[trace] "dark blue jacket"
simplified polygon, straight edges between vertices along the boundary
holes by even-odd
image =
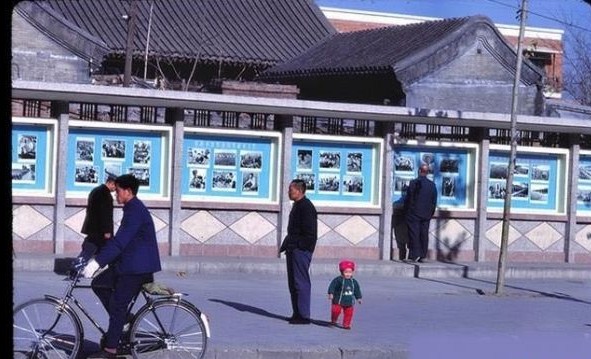
[[[437,190],[435,184],[425,176],[419,176],[419,177],[411,181],[407,189],[405,200],[405,204],[407,217],[417,217],[420,219],[426,220],[431,218],[435,212],[437,200]]]
[[[298,249],[307,251],[314,252],[317,240],[317,212],[312,202],[305,196],[299,200],[294,202],[289,217],[287,235],[280,249],[281,252],[288,250]]]
[[[119,228],[115,236],[110,240],[106,244],[96,257],[95,259],[102,268],[105,264],[116,265],[117,269],[120,274],[140,274],[157,272],[161,270],[161,266],[155,230],[154,224],[151,216],[148,210],[142,202],[136,196],[124,205],[123,210],[123,217]]]

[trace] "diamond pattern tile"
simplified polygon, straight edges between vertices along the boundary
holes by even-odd
[[[239,220],[232,224],[230,227],[233,231],[250,243],[253,244],[275,229],[274,225],[268,221],[259,214],[254,212],[250,212]]]
[[[84,209],[79,211],[75,214],[70,217],[64,222],[67,227],[68,227],[79,234],[79,235],[83,236],[85,235],[80,232],[85,218],[86,212]]]
[[[331,228],[323,222],[320,220],[318,220],[317,227],[317,237],[320,238],[324,236],[326,234],[331,231]]]
[[[576,234],[575,241],[576,242],[588,251],[590,251],[591,253],[591,225],[588,225],[584,227]]]
[[[206,211],[199,211],[182,222],[181,227],[187,233],[200,242],[204,242],[225,229],[225,225],[218,220]]]
[[[162,229],[166,227],[167,224],[159,218],[155,216],[152,214],[151,216],[153,220],[155,228],[155,231],[158,232]]]
[[[437,229],[439,237],[439,240],[444,241],[449,245],[452,246],[459,241],[464,241],[470,239],[472,235],[467,229],[454,219],[447,221]]]
[[[51,224],[50,220],[34,209],[31,206],[23,205],[13,211],[13,229],[16,234],[22,238],[25,239],[31,236]]]
[[[377,231],[372,225],[359,216],[353,216],[335,228],[334,230],[342,236],[349,241],[354,244],[358,244],[359,243]]]
[[[501,244],[502,230],[502,222],[499,222],[494,226],[489,229],[486,233],[486,238],[492,242],[498,247],[500,248]],[[508,243],[509,245],[518,239],[521,235],[519,232],[510,225],[509,224],[509,228]]]
[[[548,224],[545,222],[534,228],[525,234],[526,238],[527,238],[537,246],[543,250],[547,249],[553,244],[561,239],[561,234]]]

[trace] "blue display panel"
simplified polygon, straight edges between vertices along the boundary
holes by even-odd
[[[588,155],[580,155],[579,160],[578,178],[577,203],[577,211],[591,211],[591,154]]]
[[[417,177],[419,166],[424,163],[429,166],[429,178],[435,183],[438,195],[437,207],[452,207],[465,208],[469,206],[468,195],[468,190],[474,188],[473,177],[473,165],[470,154],[474,150],[461,148],[456,149],[436,147],[401,146],[394,151],[393,179],[392,184],[392,202],[397,201],[406,190],[411,180]]]
[[[51,137],[55,130],[54,124],[32,123],[19,123],[13,122],[11,143],[12,147],[11,161],[12,183],[12,188],[20,194],[35,193],[43,192],[49,194],[51,191],[50,174],[52,171],[53,138]]]
[[[118,176],[124,174],[132,174],[139,179],[140,184],[139,193],[162,196],[165,191],[163,187],[167,174],[165,166],[167,150],[165,144],[166,142],[161,131],[145,131],[125,128],[113,129],[91,128],[81,128],[71,127],[68,136],[68,155],[66,183],[66,187],[69,192],[86,192],[99,184],[104,183],[108,175]]]
[[[276,152],[278,137],[230,133],[223,135],[206,132],[198,133],[185,133],[183,146],[182,193],[185,199],[208,197],[212,199],[234,199],[238,201],[263,200],[271,200],[276,198],[276,186],[277,182],[276,167],[277,156]]]
[[[379,159],[378,145],[369,143],[316,141],[303,139],[299,140],[294,139],[292,150],[292,178],[303,179],[307,184],[306,196],[312,200],[339,202],[345,202],[366,203],[370,205],[375,205],[374,194],[377,190],[379,173],[376,163]]]
[[[558,207],[558,198],[557,193],[560,163],[560,155],[553,154],[518,153],[515,162],[513,177],[513,184],[511,200],[511,208],[520,209],[547,210],[557,211]],[[488,181],[488,208],[503,208],[506,195],[506,180],[508,172],[509,154],[505,152],[491,151],[489,158]]]

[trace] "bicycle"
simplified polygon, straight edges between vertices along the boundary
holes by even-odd
[[[157,358],[170,357],[202,359],[205,354],[210,333],[208,317],[191,303],[183,298],[184,293],[158,294],[148,291],[148,286],[144,287],[131,302],[128,309],[129,329],[123,336],[118,349],[120,355],[131,354],[133,358]],[[32,299],[17,306],[13,313],[13,358],[65,358],[76,359],[80,353],[84,339],[84,329],[80,312],[94,325],[103,336],[106,332],[84,307],[74,294],[74,289],[92,287],[88,284],[81,284],[82,272],[85,263],[78,261],[71,275],[67,277],[69,283],[62,298],[46,294],[42,298]],[[133,308],[140,295],[145,299],[145,304],[133,315]]]

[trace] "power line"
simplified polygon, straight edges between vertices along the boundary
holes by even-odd
[[[542,14],[528,10],[528,13],[545,19],[559,23],[565,26],[571,27],[580,30],[591,33],[591,29],[587,28],[571,23],[558,19],[554,17]],[[487,1],[500,5],[510,8],[516,11],[516,13],[520,9],[514,5],[511,5],[498,0],[487,0]]]

